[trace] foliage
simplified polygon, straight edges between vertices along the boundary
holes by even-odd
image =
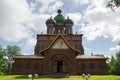
[[[4,74],[4,72],[0,72],[0,76],[3,76]]]
[[[7,48],[8,53],[13,56],[13,55],[17,54],[22,50],[17,46],[16,45],[12,46],[8,45]]]
[[[114,10],[116,8],[120,7],[120,0],[108,0],[107,7],[109,7]]]
[[[20,50],[21,50],[20,47],[16,46],[17,45],[12,46],[8,45],[6,49],[3,49],[0,44],[0,75],[6,74],[4,75],[10,74],[12,65],[13,57],[13,55],[18,54],[19,54]]]
[[[4,68],[3,63],[4,65],[3,57],[4,55],[3,54],[1,44],[0,47],[0,75],[3,75],[3,70],[4,72],[3,66]]]
[[[12,66],[13,56],[17,54],[20,54],[20,49],[21,51],[20,47],[19,47],[15,45],[14,46],[8,45],[6,51],[5,52],[5,56],[8,58],[4,59],[5,65],[6,74],[10,74]]]
[[[120,51],[117,53],[116,54],[115,58],[113,55],[110,62],[109,64],[110,72],[110,73],[114,75],[120,75]]]

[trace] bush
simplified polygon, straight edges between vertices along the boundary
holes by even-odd
[[[0,72],[0,76],[3,76],[5,74],[2,72]]]

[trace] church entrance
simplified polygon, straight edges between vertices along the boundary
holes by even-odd
[[[58,73],[60,73],[67,72],[66,67],[67,66],[65,61],[63,60],[55,60],[53,63],[53,72]]]

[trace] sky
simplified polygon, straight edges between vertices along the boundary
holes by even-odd
[[[85,55],[90,55],[91,53],[104,55],[109,57],[113,55],[115,55],[116,52],[120,50],[120,45],[118,45],[120,42],[120,8],[116,8],[115,11],[111,10],[111,9],[106,7],[106,0],[0,0],[0,44],[4,49],[8,45],[18,45],[21,49],[21,53],[25,55],[30,55],[34,54],[34,49],[36,42],[36,34],[40,34],[41,33],[46,34],[46,28],[45,21],[51,17],[52,15],[53,19],[56,14],[57,16],[57,10],[60,8],[62,10],[62,14],[66,17],[69,16],[69,18],[73,20],[74,23],[73,28],[73,33],[83,34],[83,44],[85,52]]]

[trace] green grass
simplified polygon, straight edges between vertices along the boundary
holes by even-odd
[[[68,78],[52,78],[44,76],[39,76],[39,78],[34,78],[34,80],[86,80],[80,76],[71,76]],[[87,80],[120,80],[120,76],[104,75],[100,76],[102,75],[93,75]],[[28,76],[18,75],[12,75],[8,76],[0,76],[0,80],[31,80],[33,79],[26,77]]]

